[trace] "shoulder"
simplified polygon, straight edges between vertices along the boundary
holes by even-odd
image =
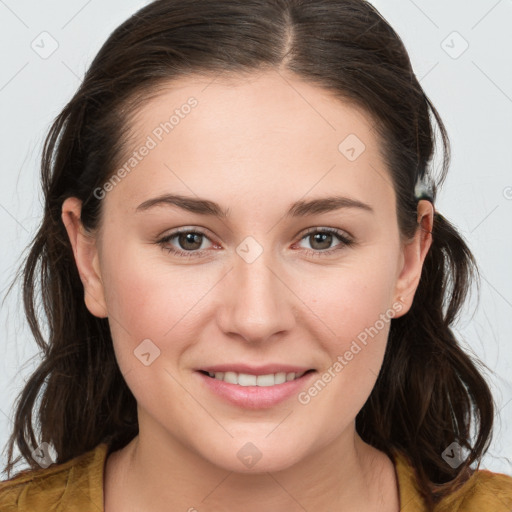
[[[476,470],[465,483],[451,494],[443,498],[435,507],[435,512],[512,512],[512,477],[507,475],[486,470]],[[403,512],[415,511],[416,512],[425,510],[423,501],[416,484],[415,471],[406,455],[398,451],[394,457],[398,480],[401,505]]]
[[[438,504],[436,512],[512,512],[512,477],[504,474],[492,472],[488,470],[478,470],[471,476],[469,480],[451,495],[447,497]]]
[[[52,510],[81,511],[86,512],[90,510],[97,512],[103,510],[103,474],[105,461],[108,453],[108,447],[107,443],[101,443],[92,450],[61,464],[52,465],[45,469],[31,470],[25,470],[8,480],[0,482],[0,508],[2,512],[21,511],[39,512]]]

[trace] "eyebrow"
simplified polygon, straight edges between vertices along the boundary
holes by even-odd
[[[212,201],[204,199],[172,194],[165,194],[160,196],[147,200],[140,204],[136,209],[137,212],[146,211],[154,207],[161,206],[176,206],[180,208],[196,214],[214,216],[220,218],[227,218],[229,214],[229,209],[223,210],[220,205]],[[360,209],[373,214],[375,210],[369,205],[356,199],[340,196],[329,196],[331,197],[320,198],[309,200],[300,200],[292,204],[285,216],[300,217],[324,213],[346,208]]]

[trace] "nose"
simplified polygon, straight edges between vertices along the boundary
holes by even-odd
[[[293,283],[289,283],[290,278],[282,267],[271,261],[271,251],[264,251],[255,261],[249,262],[235,254],[233,267],[224,280],[221,299],[217,317],[219,326],[226,335],[237,336],[249,343],[261,343],[274,338],[291,330],[296,320],[293,312],[298,310],[293,304],[299,302],[293,291]]]

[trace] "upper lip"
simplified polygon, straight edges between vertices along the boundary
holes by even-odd
[[[313,368],[299,366],[276,364],[269,364],[261,366],[256,366],[240,363],[228,363],[202,367],[196,370],[212,373],[223,372],[231,372],[255,375],[263,375],[279,373],[295,373],[300,374],[312,369]]]

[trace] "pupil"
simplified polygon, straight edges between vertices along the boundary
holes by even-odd
[[[180,235],[179,240],[181,247],[185,249],[197,249],[201,246],[200,234],[192,233],[187,233]],[[193,246],[195,242],[196,246]]]
[[[194,233],[186,233],[179,236],[180,244],[183,248],[192,249],[197,249],[201,246],[201,241],[200,239],[202,235]],[[332,235],[327,233],[318,233],[311,236],[313,237],[315,243],[320,243],[320,247],[315,247],[318,249],[327,249],[330,247],[332,239]]]
[[[313,234],[313,238],[321,243],[323,242],[324,245],[320,247],[317,247],[317,249],[327,249],[330,247],[332,235],[327,233],[318,233],[314,235]]]

